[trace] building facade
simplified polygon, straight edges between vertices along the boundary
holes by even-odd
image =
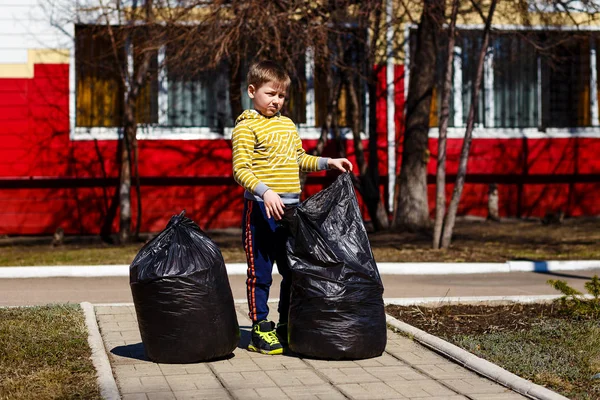
[[[0,235],[50,234],[60,227],[70,234],[94,234],[118,230],[118,145],[124,88],[102,57],[110,51],[109,35],[91,34],[90,20],[71,18],[74,4],[36,0],[0,0],[0,229]],[[570,216],[600,215],[600,129],[598,91],[600,28],[591,12],[581,12],[582,24],[556,24],[549,28],[539,23],[518,23],[500,12],[486,56],[483,85],[468,166],[468,176],[458,214],[486,216],[489,184],[498,185],[500,215],[515,217],[539,217],[560,211]],[[138,131],[141,190],[143,209],[141,231],[152,232],[163,229],[170,216],[183,210],[205,229],[238,227],[241,221],[242,191],[232,179],[230,137],[233,125],[228,96],[227,66],[188,77],[177,72],[178,68],[157,68],[143,95],[144,111]],[[377,135],[381,194],[389,210],[392,206],[394,187],[401,157],[404,107],[416,27],[407,22],[388,30],[388,40],[401,44],[379,69],[379,97],[370,100],[364,91],[361,102],[377,109],[377,131],[369,133],[367,120],[361,136]],[[448,196],[458,164],[482,26],[472,16],[460,18],[454,54],[448,153]],[[304,78],[303,90],[294,95],[294,117],[307,152],[314,148],[320,135],[320,85],[310,48],[299,62]],[[436,89],[430,118],[429,203],[434,208],[438,121],[440,94]],[[305,197],[327,186],[336,174],[323,172],[310,175],[304,190]],[[152,62],[158,65],[168,65],[174,49],[160,48]],[[388,12],[397,13],[396,5],[389,1]],[[335,145],[331,142],[324,154],[333,154]],[[353,158],[352,140],[348,140],[348,155]],[[123,49],[124,63],[131,56]],[[243,106],[249,106],[249,99],[243,98]],[[441,87],[441,66],[437,75]]]

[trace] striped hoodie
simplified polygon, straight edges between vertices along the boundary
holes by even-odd
[[[236,182],[246,189],[245,198],[261,201],[263,195],[269,188],[280,195],[284,204],[293,204],[298,202],[301,191],[299,177],[299,171],[311,172],[326,169],[328,158],[312,156],[307,154],[302,147],[301,139],[292,120],[277,113],[274,117],[266,117],[254,110],[246,110],[237,118],[236,123],[232,136],[233,158],[233,175]]]

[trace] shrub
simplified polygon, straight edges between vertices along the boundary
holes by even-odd
[[[600,317],[600,280],[597,275],[594,275],[589,282],[585,282],[585,287],[589,294],[589,297],[569,286],[566,281],[558,280],[549,280],[546,282],[564,295],[558,300],[562,306],[561,310],[577,318],[596,318]]]

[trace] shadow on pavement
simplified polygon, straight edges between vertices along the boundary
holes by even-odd
[[[589,276],[586,276],[570,274],[562,273],[547,271],[539,271],[535,270],[537,271],[532,271],[535,273],[554,276],[559,277],[577,279],[589,280],[593,277]]]
[[[240,326],[240,340],[237,347],[241,349],[247,349],[248,346],[250,342],[251,334],[251,326]]]
[[[142,342],[130,345],[117,346],[110,350],[111,353],[118,356],[136,359],[144,361],[150,361],[145,354],[144,346]]]

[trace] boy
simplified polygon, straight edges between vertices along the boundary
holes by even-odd
[[[252,100],[254,109],[245,111],[237,118],[232,137],[233,157],[233,173],[235,181],[245,188],[242,238],[247,258],[247,294],[250,317],[253,323],[249,350],[267,354],[282,354],[287,340],[287,326],[291,277],[286,251],[287,230],[276,222],[283,217],[284,209],[299,202],[300,193],[299,170],[308,172],[332,168],[344,171],[352,171],[352,164],[345,158],[335,159],[311,156],[305,153],[294,123],[280,114],[290,82],[288,74],[277,64],[270,60],[252,64],[247,75],[249,96]],[[280,318],[276,329],[273,322],[267,320],[269,291],[272,281],[272,268],[275,261],[282,278],[278,310]]]

